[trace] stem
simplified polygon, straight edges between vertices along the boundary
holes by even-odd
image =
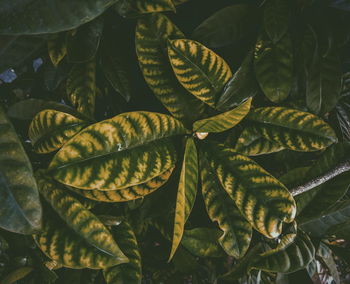
[[[346,161],[339,164],[335,167],[324,174],[312,179],[304,184],[298,186],[290,190],[291,194],[294,196],[301,194],[310,190],[320,185],[337,176],[341,174],[350,170],[350,159],[346,160]]]

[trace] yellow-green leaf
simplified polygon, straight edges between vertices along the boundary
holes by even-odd
[[[198,132],[222,132],[227,130],[233,127],[239,123],[248,113],[250,109],[252,98],[250,98],[241,104],[237,107],[231,110],[212,117],[197,121],[193,125],[193,131]]]
[[[227,63],[219,56],[211,50],[196,41],[184,39],[168,40],[168,54],[174,73],[181,84],[192,94],[210,106],[215,108],[216,101],[216,97],[228,81],[232,76],[232,73]]]
[[[94,59],[93,60],[85,63],[75,64],[69,74],[66,87],[67,93],[68,98],[77,111],[93,119],[94,115],[95,107],[96,85],[95,81],[96,63]]]
[[[50,59],[54,66],[57,66],[66,55],[67,53],[66,35],[68,35],[64,32],[62,32],[51,36],[49,40],[48,41],[48,51]]]
[[[200,164],[202,187],[202,193],[207,212],[211,220],[218,223],[219,227],[223,232],[223,233],[219,239],[219,242],[227,254],[236,258],[239,258],[244,256],[249,247],[252,235],[252,227],[241,214],[235,204],[222,187],[214,172],[209,165],[208,162],[203,155],[200,159]]]
[[[279,236],[282,230],[282,222],[290,223],[294,220],[296,212],[296,205],[294,199],[285,186],[251,159],[234,151],[233,149],[227,148],[222,144],[214,143],[205,143],[205,153],[208,158],[209,164],[215,172],[219,179],[221,184],[225,189],[229,195],[235,202],[240,211],[255,229],[264,235],[269,238],[274,238]]]
[[[47,201],[56,212],[66,223],[66,224],[90,244],[95,247],[106,253],[116,257],[123,257],[123,254],[114,240],[107,228],[101,223],[99,219],[82,205],[77,199],[70,195],[69,191],[61,184],[58,183],[48,176],[43,172],[38,172],[36,175],[40,193],[42,194]]]
[[[115,8],[120,15],[124,17],[133,17],[144,14],[164,12],[167,11],[171,11],[175,12],[176,10],[175,6],[172,0],[121,0],[116,3]]]
[[[106,269],[103,273],[107,284],[141,284],[142,276],[141,256],[139,250],[137,240],[134,232],[130,224],[126,221],[122,221],[120,225],[112,227],[112,231],[113,235],[118,242],[125,254],[128,258],[130,262]]]
[[[80,119],[70,114],[54,110],[49,109],[39,112],[33,119],[29,127],[29,131],[28,135],[34,148],[34,151],[38,153],[49,153],[58,149],[62,147],[66,142],[83,128],[87,126],[89,122]]]
[[[136,50],[140,67],[146,82],[155,95],[175,118],[179,119],[189,125],[200,118],[204,110],[204,104],[193,96],[183,88],[174,75],[167,56],[164,51],[168,39],[184,38],[184,34],[164,15],[158,13],[149,15],[139,20],[136,29]]]
[[[120,114],[113,118],[102,121],[87,127],[66,143],[62,149],[55,155],[49,167],[55,179],[60,182],[73,187],[90,190],[94,189],[111,190],[123,188],[143,183],[157,176],[174,167],[176,160],[176,153],[171,137],[172,136],[188,133],[181,122],[168,115],[149,112],[140,111]]]
[[[193,207],[195,200],[197,191],[198,175],[198,159],[196,146],[193,138],[188,138],[186,143],[183,163],[180,178],[178,189],[175,213],[173,236],[172,245],[169,261],[171,260],[175,253],[181,241],[184,231],[184,227]]]
[[[99,190],[87,190],[69,187],[73,191],[87,198],[98,201],[103,202],[124,202],[133,200],[141,198],[153,192],[159,188],[167,182],[174,168],[171,168],[160,175],[152,179],[145,183],[121,189],[107,191]]]
[[[254,123],[250,127],[264,138],[277,143],[284,148],[296,151],[315,151],[324,149],[338,140],[333,129],[328,124],[318,117],[309,113],[283,107],[263,107],[252,110],[246,118]]]

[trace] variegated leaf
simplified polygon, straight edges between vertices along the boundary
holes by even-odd
[[[175,12],[176,10],[175,6],[172,0],[121,0],[116,3],[115,8],[120,15],[124,17],[133,17],[145,14],[163,12],[167,11],[171,11]]]
[[[227,63],[219,56],[211,50],[196,41],[184,39],[168,40],[168,54],[174,73],[181,84],[192,94],[210,106],[215,107],[217,96],[231,77],[232,77],[232,73]]]
[[[54,66],[57,66],[66,55],[67,53],[66,35],[68,35],[64,32],[63,32],[56,34],[52,35],[48,41],[48,51],[50,59]]]

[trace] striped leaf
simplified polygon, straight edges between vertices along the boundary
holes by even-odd
[[[122,0],[116,3],[115,8],[120,15],[124,17],[134,17],[140,15],[152,13],[156,13],[168,11],[172,11],[175,12],[176,10],[175,6],[172,0]]]
[[[207,212],[211,220],[218,223],[219,227],[223,232],[222,236],[219,238],[219,242],[227,254],[236,258],[240,258],[244,256],[249,246],[252,235],[252,227],[241,214],[235,204],[222,187],[214,172],[209,165],[208,162],[203,155],[200,159],[200,164],[202,188],[202,193]]]
[[[296,213],[296,206],[293,198],[285,186],[281,183],[252,160],[246,156],[236,153],[233,149],[227,148],[224,145],[211,142],[205,144],[205,153],[212,168],[215,172],[219,179],[221,184],[229,195],[235,202],[240,211],[254,228],[262,234],[269,238],[274,238],[279,236],[281,232],[283,222],[289,223],[293,221]]]
[[[232,77],[232,73],[227,63],[219,56],[211,50],[196,41],[184,39],[168,40],[168,54],[174,73],[181,84],[192,94],[210,106],[215,108],[216,98],[217,96],[231,77]]]
[[[304,268],[314,259],[315,255],[315,248],[311,241],[307,235],[301,231],[299,231],[293,243],[289,245],[286,249],[279,251],[275,253],[260,257],[257,258],[250,268],[260,270],[271,272],[287,273],[291,273],[300,270]]]
[[[222,132],[227,130],[233,127],[239,123],[248,113],[250,109],[252,98],[250,98],[237,107],[231,110],[212,117],[197,121],[193,125],[193,131],[198,132],[208,132],[208,133],[212,132],[216,133],[217,132]]]
[[[245,155],[250,156],[254,156],[272,153],[280,151],[285,148],[278,143],[267,139],[260,134],[255,129],[251,127],[246,127],[240,135],[234,148],[238,152]]]
[[[87,127],[69,141],[64,146],[54,157],[49,167],[55,179],[64,184],[81,189],[94,189],[111,190],[128,187],[146,182],[155,177],[174,167],[176,160],[176,152],[170,136],[184,134],[188,132],[180,122],[168,115],[141,111],[125,113]]]
[[[172,242],[172,246],[170,255],[169,260],[170,261],[174,255],[181,241],[184,231],[185,224],[190,214],[194,204],[196,198],[198,178],[198,158],[196,146],[193,138],[188,138],[186,143],[185,150],[184,158],[182,167],[178,189],[175,213],[173,236]]]
[[[290,150],[307,152],[320,150],[325,148],[337,141],[336,134],[330,126],[318,117],[309,113],[283,107],[264,107],[253,110],[248,114],[247,119],[254,122],[250,127],[264,138],[277,143],[283,147]]]
[[[63,185],[58,183],[48,176],[43,172],[39,172],[36,174],[39,190],[40,192],[58,215],[64,220],[67,225],[89,244],[112,256],[123,258],[123,254],[110,233],[97,217],[84,207],[77,199],[70,195]]]
[[[95,103],[96,89],[95,76],[96,68],[96,64],[94,60],[86,63],[78,64],[74,65],[68,77],[66,86],[67,94],[68,98],[77,111],[85,115],[90,118],[94,118]]]
[[[45,208],[45,214],[43,217],[43,228],[41,232],[33,236],[39,248],[50,258],[65,267],[77,269],[85,268],[96,269],[102,269],[128,262],[128,258],[122,253],[117,256],[112,255],[97,248],[91,244],[72,229],[49,208]]]
[[[31,164],[23,148],[22,144],[15,131],[12,125],[6,116],[4,110],[0,107],[0,197],[0,227],[6,230],[23,234],[31,234],[41,228],[41,215],[42,213],[37,186],[33,174]]]
[[[188,125],[192,125],[192,123],[200,118],[204,110],[204,104],[189,93],[183,88],[174,75],[167,56],[164,51],[168,39],[184,38],[184,34],[164,15],[158,13],[149,15],[140,19],[137,24],[136,31],[136,50],[140,67],[146,82],[156,96],[174,117],[183,121]]]
[[[67,113],[62,112],[54,110],[49,109],[39,112],[33,119],[29,127],[29,132],[28,134],[32,144],[35,152],[44,154],[45,153],[49,153],[58,149],[62,147],[68,140],[79,132],[82,128],[86,127],[89,123],[74,116]]]
[[[56,34],[55,34],[51,36],[51,37],[48,41],[48,53],[51,60],[54,66],[57,66],[66,55],[67,54],[66,35],[68,35],[64,32]]]
[[[131,284],[140,284],[142,277],[141,256],[139,250],[137,240],[134,232],[131,226],[127,221],[123,221],[120,225],[112,227],[112,231],[113,235],[120,245],[125,254],[129,259],[128,263],[123,264],[113,267],[104,270],[103,274],[107,284],[122,284],[126,283]]]
[[[147,182],[142,184],[136,185],[126,188],[109,191],[95,190],[85,190],[76,188],[68,187],[73,191],[89,199],[98,201],[103,202],[124,202],[138,199],[150,194],[165,184],[168,180],[173,171],[174,168],[171,168],[160,175],[152,179]]]

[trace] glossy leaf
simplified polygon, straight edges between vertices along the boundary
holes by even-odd
[[[284,185],[249,158],[243,155],[237,153],[233,150],[224,146],[225,145],[211,142],[205,144],[205,154],[208,158],[209,164],[218,177],[221,184],[229,195],[235,202],[240,211],[254,228],[268,238],[273,238],[277,237],[281,234],[283,222],[289,223],[293,221],[296,213],[296,207],[294,199]]]
[[[50,165],[50,169],[55,179],[67,185],[83,189],[94,189],[111,190],[144,183],[168,170],[174,166],[176,159],[176,153],[172,142],[169,137],[186,133],[187,131],[180,122],[167,115],[142,111],[125,113],[92,125],[86,128],[68,142],[56,155]]]
[[[96,86],[96,73],[96,64],[94,60],[89,62],[74,65],[68,77],[66,85],[67,95],[70,101],[77,111],[85,115],[90,118],[94,117],[95,106]]]
[[[67,33],[64,32],[52,35],[48,41],[48,51],[50,59],[54,66],[57,66],[67,54],[67,46],[66,39]]]
[[[2,7],[0,10],[0,17],[2,20],[0,24],[0,34],[39,34],[56,33],[61,31],[70,30],[90,21],[101,14],[110,6],[118,0],[81,0],[75,1],[65,0],[61,1],[57,0],[46,0],[42,1],[34,0],[2,0]]]
[[[72,229],[68,227],[64,221],[59,218],[56,214],[47,208],[44,216],[43,217],[43,229],[40,233],[33,236],[39,248],[51,259],[61,264],[65,267],[77,269],[85,268],[96,269],[102,269],[128,262],[128,258],[122,253],[116,256],[107,253],[93,246]]]
[[[227,254],[236,258],[240,258],[244,256],[248,249],[252,235],[252,227],[241,214],[235,204],[222,187],[218,179],[213,171],[210,167],[206,158],[202,156],[200,159],[200,163],[202,187],[202,193],[207,212],[211,220],[218,223],[219,228],[224,232],[219,239],[220,244]]]
[[[249,112],[251,106],[252,98],[250,98],[237,107],[231,110],[212,117],[211,117],[197,121],[193,124],[193,131],[198,132],[208,132],[208,133],[212,132],[216,133],[225,131],[233,127],[239,123]]]
[[[342,135],[345,140],[350,141],[350,96],[346,96],[340,100],[336,106],[336,114],[337,118],[341,131]]]
[[[152,14],[139,20],[136,29],[136,50],[140,67],[146,82],[156,96],[174,117],[186,123],[186,125],[192,125],[192,122],[199,119],[204,110],[204,104],[189,93],[183,88],[174,75],[167,56],[164,52],[168,39],[184,38],[184,34],[165,16],[160,14]]]
[[[139,250],[137,240],[134,232],[131,226],[127,221],[123,221],[120,225],[112,228],[113,235],[120,245],[123,251],[128,258],[130,262],[106,269],[103,273],[107,284],[122,284],[126,283],[135,284],[140,284],[142,277],[141,256]]]
[[[103,19],[99,18],[95,20],[84,25],[80,27],[76,30],[67,33],[67,50],[68,58],[70,62],[79,63],[91,61],[95,56],[99,46],[102,35],[103,27]]]
[[[175,213],[174,226],[172,244],[169,260],[171,260],[175,253],[181,241],[184,231],[185,224],[190,214],[194,204],[196,198],[198,178],[198,159],[196,146],[193,138],[188,138],[186,142],[184,157],[180,177],[177,195]]]
[[[36,174],[39,190],[40,192],[58,215],[64,220],[66,224],[78,234],[82,238],[91,245],[108,254],[119,258],[123,258],[123,254],[113,239],[112,235],[99,219],[82,205],[77,199],[72,196],[63,185],[58,183],[48,176],[43,172],[39,172]]]
[[[75,188],[69,188],[79,194],[89,199],[98,201],[103,202],[124,202],[138,199],[150,194],[165,184],[168,180],[173,171],[173,167],[160,175],[152,179],[145,183],[136,185],[126,188],[114,190],[105,191],[101,190],[87,190]]]
[[[219,257],[224,256],[224,252],[218,241],[218,240],[222,234],[220,230],[212,228],[197,228],[189,230],[185,230],[181,243],[184,247],[194,255],[200,257]]]
[[[32,121],[29,127],[29,132],[28,134],[32,144],[35,152],[40,153],[49,153],[56,150],[60,148],[72,137],[89,124],[88,122],[80,119],[69,114],[49,109],[42,111],[35,116]]]
[[[139,15],[169,11],[176,12],[175,6],[172,0],[121,0],[116,3],[115,8],[120,15],[124,17],[134,17]]]
[[[240,4],[236,4],[224,8],[214,13],[197,27],[194,31],[192,36],[194,39],[211,48],[216,48],[228,45],[234,43],[241,43],[243,39],[255,32],[257,28],[258,18],[257,9],[255,5]]]
[[[287,149],[304,152],[322,150],[338,140],[332,128],[326,123],[318,117],[309,113],[283,107],[264,107],[253,110],[248,114],[247,119],[255,123],[250,126],[256,132],[260,134],[265,138],[273,142],[275,142]]]
[[[265,2],[264,9],[264,26],[265,30],[269,37],[272,41],[274,43],[278,42],[286,33],[288,29],[289,23],[289,12],[291,8],[288,1],[280,0],[270,0]]]
[[[36,183],[33,174],[31,164],[13,127],[0,105],[0,197],[0,227],[6,230],[23,234],[31,234],[41,228],[41,219],[42,211]]]
[[[170,61],[174,72],[177,78],[184,88],[185,88],[192,94],[210,106],[214,107],[216,102],[216,96],[221,91],[232,75],[230,68],[226,62],[219,56],[211,50],[196,41],[184,39],[168,40],[168,52]]]
[[[254,62],[254,67],[259,84],[264,93],[270,101],[277,103],[285,100],[288,96],[291,90],[293,82],[293,52],[291,39],[288,33],[279,42],[274,44],[264,36],[260,37],[257,42],[255,47]]]
[[[315,249],[310,239],[304,232],[298,231],[298,234],[295,239],[293,243],[289,245],[286,249],[270,255],[260,257],[251,265],[251,269],[256,269],[270,272],[291,273],[300,270],[304,268],[314,259],[315,253]]]

